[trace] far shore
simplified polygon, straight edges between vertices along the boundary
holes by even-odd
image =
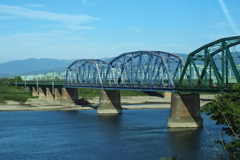
[[[88,110],[95,109],[99,102],[99,97],[97,97],[88,101],[92,104],[90,105],[76,105],[73,103],[64,103],[49,101],[41,99],[36,98],[32,98],[23,104],[19,104],[18,102],[13,101],[9,101],[8,100],[6,104],[0,104],[0,111],[56,111],[61,110],[61,111],[82,110]],[[121,97],[121,102],[123,110],[124,109],[159,109],[168,108],[168,110],[171,106],[171,98],[166,98],[151,96],[129,96],[131,97],[125,96],[127,97]],[[200,105],[202,106],[207,103],[214,99],[215,95],[201,95],[200,100]]]

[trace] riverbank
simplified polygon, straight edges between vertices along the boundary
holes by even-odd
[[[0,111],[39,111],[60,110],[65,111],[70,110],[84,110],[95,109],[99,102],[99,98],[97,97],[93,99],[88,101],[92,104],[90,105],[76,105],[73,103],[62,103],[58,102],[48,101],[42,99],[34,98],[30,99],[26,102],[23,104],[19,104],[18,102],[12,101],[7,101],[7,104],[1,104],[0,107]],[[164,98],[153,96],[132,96],[128,97],[126,96],[121,98],[122,108],[125,109],[155,109],[166,108],[170,108],[171,98]],[[207,103],[214,99],[214,95],[201,95],[200,98],[200,105],[202,106]]]

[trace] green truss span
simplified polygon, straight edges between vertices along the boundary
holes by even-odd
[[[179,80],[175,86],[175,92],[218,92],[225,91],[223,92],[232,91],[232,85],[236,83],[240,83],[240,77],[239,73],[240,69],[238,68],[240,63],[240,51],[239,53],[240,45],[240,36],[235,36],[233,37],[223,38],[210,43],[203,46],[194,51],[189,54]]]

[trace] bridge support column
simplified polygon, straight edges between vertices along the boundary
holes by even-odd
[[[168,120],[168,127],[173,128],[185,128],[190,127],[195,128],[202,127],[203,125],[203,120],[200,114],[200,101],[199,94],[175,94],[173,93],[171,97],[171,114],[169,119]]]
[[[37,91],[35,87],[32,87],[32,96],[39,96]]]
[[[99,107],[97,109],[98,114],[118,114],[122,113],[122,110],[120,96],[120,90],[100,90],[100,92]]]
[[[46,96],[47,100],[50,100],[54,101],[54,96],[51,89],[50,88],[46,88]]]
[[[76,102],[78,99],[78,89],[76,88],[62,88],[62,101],[65,102],[71,102],[69,103]]]
[[[45,99],[46,97],[46,88],[39,87],[39,98],[41,99]]]
[[[61,101],[62,99],[62,95],[61,91],[63,91],[59,88],[55,88],[55,98],[54,96],[56,102],[57,101]]]

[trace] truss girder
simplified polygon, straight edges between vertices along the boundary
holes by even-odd
[[[171,53],[159,51],[150,51],[152,52],[163,57],[164,57],[167,67],[168,66],[170,74],[171,74],[173,80],[174,79],[179,79],[180,77],[180,75],[184,65],[184,61],[183,61],[182,57],[176,55]],[[176,76],[179,75],[178,77]]]
[[[240,79],[239,70],[236,66],[240,64],[240,52],[238,51],[240,47],[240,36],[235,36],[233,37],[223,38],[210,43],[205,45],[201,47],[189,54],[184,67],[177,86],[178,90],[182,87],[185,88],[187,87],[192,88],[200,87],[211,88],[217,87],[224,88],[225,86],[229,86],[233,84],[233,82],[230,82],[230,75],[236,79],[236,83],[240,83]],[[189,77],[188,82],[184,81],[183,78],[186,73]],[[197,65],[200,65],[204,67],[200,71]],[[213,79],[216,79],[214,83],[213,84]],[[229,69],[231,72],[230,74]]]
[[[67,68],[65,84],[66,87],[93,88],[119,89],[142,90],[168,90],[172,91],[174,87],[174,81],[178,72],[181,72],[183,66],[183,62],[182,58],[173,54],[165,52],[157,51],[136,51],[132,52],[124,53],[116,57],[111,61],[109,63],[101,60],[88,59],[80,60],[74,62]]]
[[[89,86],[102,85],[106,76],[106,71],[108,67],[108,63],[104,61],[96,59],[82,59],[84,60],[79,60],[75,61],[71,64],[69,66],[67,69],[65,83],[66,84],[73,86],[77,86],[80,85],[85,86]]]
[[[122,54],[119,56],[115,58],[110,62],[109,63],[109,79],[113,79],[112,80],[110,84],[115,85],[120,85],[127,86],[125,85],[134,86],[145,86],[149,87],[156,86],[174,86],[173,80],[170,75],[169,68],[166,64],[164,57],[161,56],[152,52],[146,51],[137,51],[135,52],[131,52]],[[165,79],[165,85],[162,80],[162,79]]]

